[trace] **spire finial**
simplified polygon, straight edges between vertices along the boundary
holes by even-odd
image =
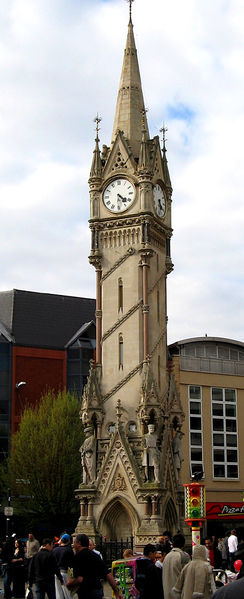
[[[166,143],[167,139],[166,137],[166,133],[168,130],[164,123],[163,122],[163,126],[160,130],[160,133],[163,133],[162,139],[163,145],[163,150],[166,150]]]
[[[132,23],[132,4],[134,0],[126,0],[129,4],[129,23]]]
[[[100,129],[99,126],[100,121],[101,123],[102,117],[101,119],[98,115],[98,113],[95,118],[93,119],[94,120],[92,121],[96,123],[96,129],[95,127],[96,135],[96,141],[99,141],[98,137],[98,133]]]

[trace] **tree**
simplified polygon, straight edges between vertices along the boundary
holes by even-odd
[[[17,497],[21,495],[25,497],[24,503],[17,499],[17,507],[19,512],[26,513],[31,521],[59,523],[67,521],[71,514],[77,513],[78,507],[74,497],[74,490],[78,485],[81,479],[81,470],[79,449],[83,441],[83,432],[79,415],[80,405],[75,396],[65,392],[60,392],[57,396],[54,392],[50,391],[42,397],[39,406],[26,408],[23,414],[18,432],[13,436],[10,462],[11,494]]]

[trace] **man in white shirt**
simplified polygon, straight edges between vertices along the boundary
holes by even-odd
[[[234,528],[232,531],[231,529],[231,534],[228,539],[229,559],[229,566],[232,572],[235,572],[234,566],[235,556],[235,551],[237,550],[238,544],[238,540],[236,535],[236,531]]]

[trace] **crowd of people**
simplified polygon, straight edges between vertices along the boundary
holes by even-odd
[[[205,538],[202,544],[194,546],[191,557],[185,550],[185,536],[179,532],[171,539],[170,531],[165,531],[155,545],[150,543],[145,546],[142,554],[134,554],[131,548],[126,549],[122,557],[126,560],[133,560],[135,567],[134,583],[138,599],[232,599],[244,598],[244,543],[241,538],[238,544],[236,530],[231,530],[222,538],[216,539],[212,537]],[[95,548],[94,541],[83,534],[78,534],[73,541],[66,531],[55,541],[49,538],[43,539],[41,546],[31,531],[25,544],[14,535],[3,545],[1,557],[3,566],[4,586],[4,599],[21,599],[30,595],[29,599],[33,597],[32,587],[34,588],[36,599],[45,599],[45,595],[50,599],[72,599],[73,595],[77,594],[78,599],[102,599],[104,594],[102,581],[106,581],[110,586],[116,599],[123,599],[123,591],[120,580],[113,576],[107,567],[101,553]]]

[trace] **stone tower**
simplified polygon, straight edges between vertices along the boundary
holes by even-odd
[[[89,181],[90,193],[90,211],[91,249],[89,259],[96,271],[96,363],[91,363],[89,378],[82,399],[81,417],[85,430],[86,438],[81,450],[83,479],[75,494],[80,501],[81,510],[76,532],[84,532],[93,536],[99,533],[113,539],[133,535],[137,547],[155,540],[165,527],[173,531],[181,525],[183,496],[179,476],[181,460],[180,431],[184,417],[172,374],[167,371],[167,319],[166,280],[173,267],[170,255],[172,190],[166,156],[165,139],[161,150],[158,136],[150,138],[143,96],[132,22],[130,1],[130,15],[111,143],[100,150],[98,134],[100,118],[96,119],[96,139]]]

